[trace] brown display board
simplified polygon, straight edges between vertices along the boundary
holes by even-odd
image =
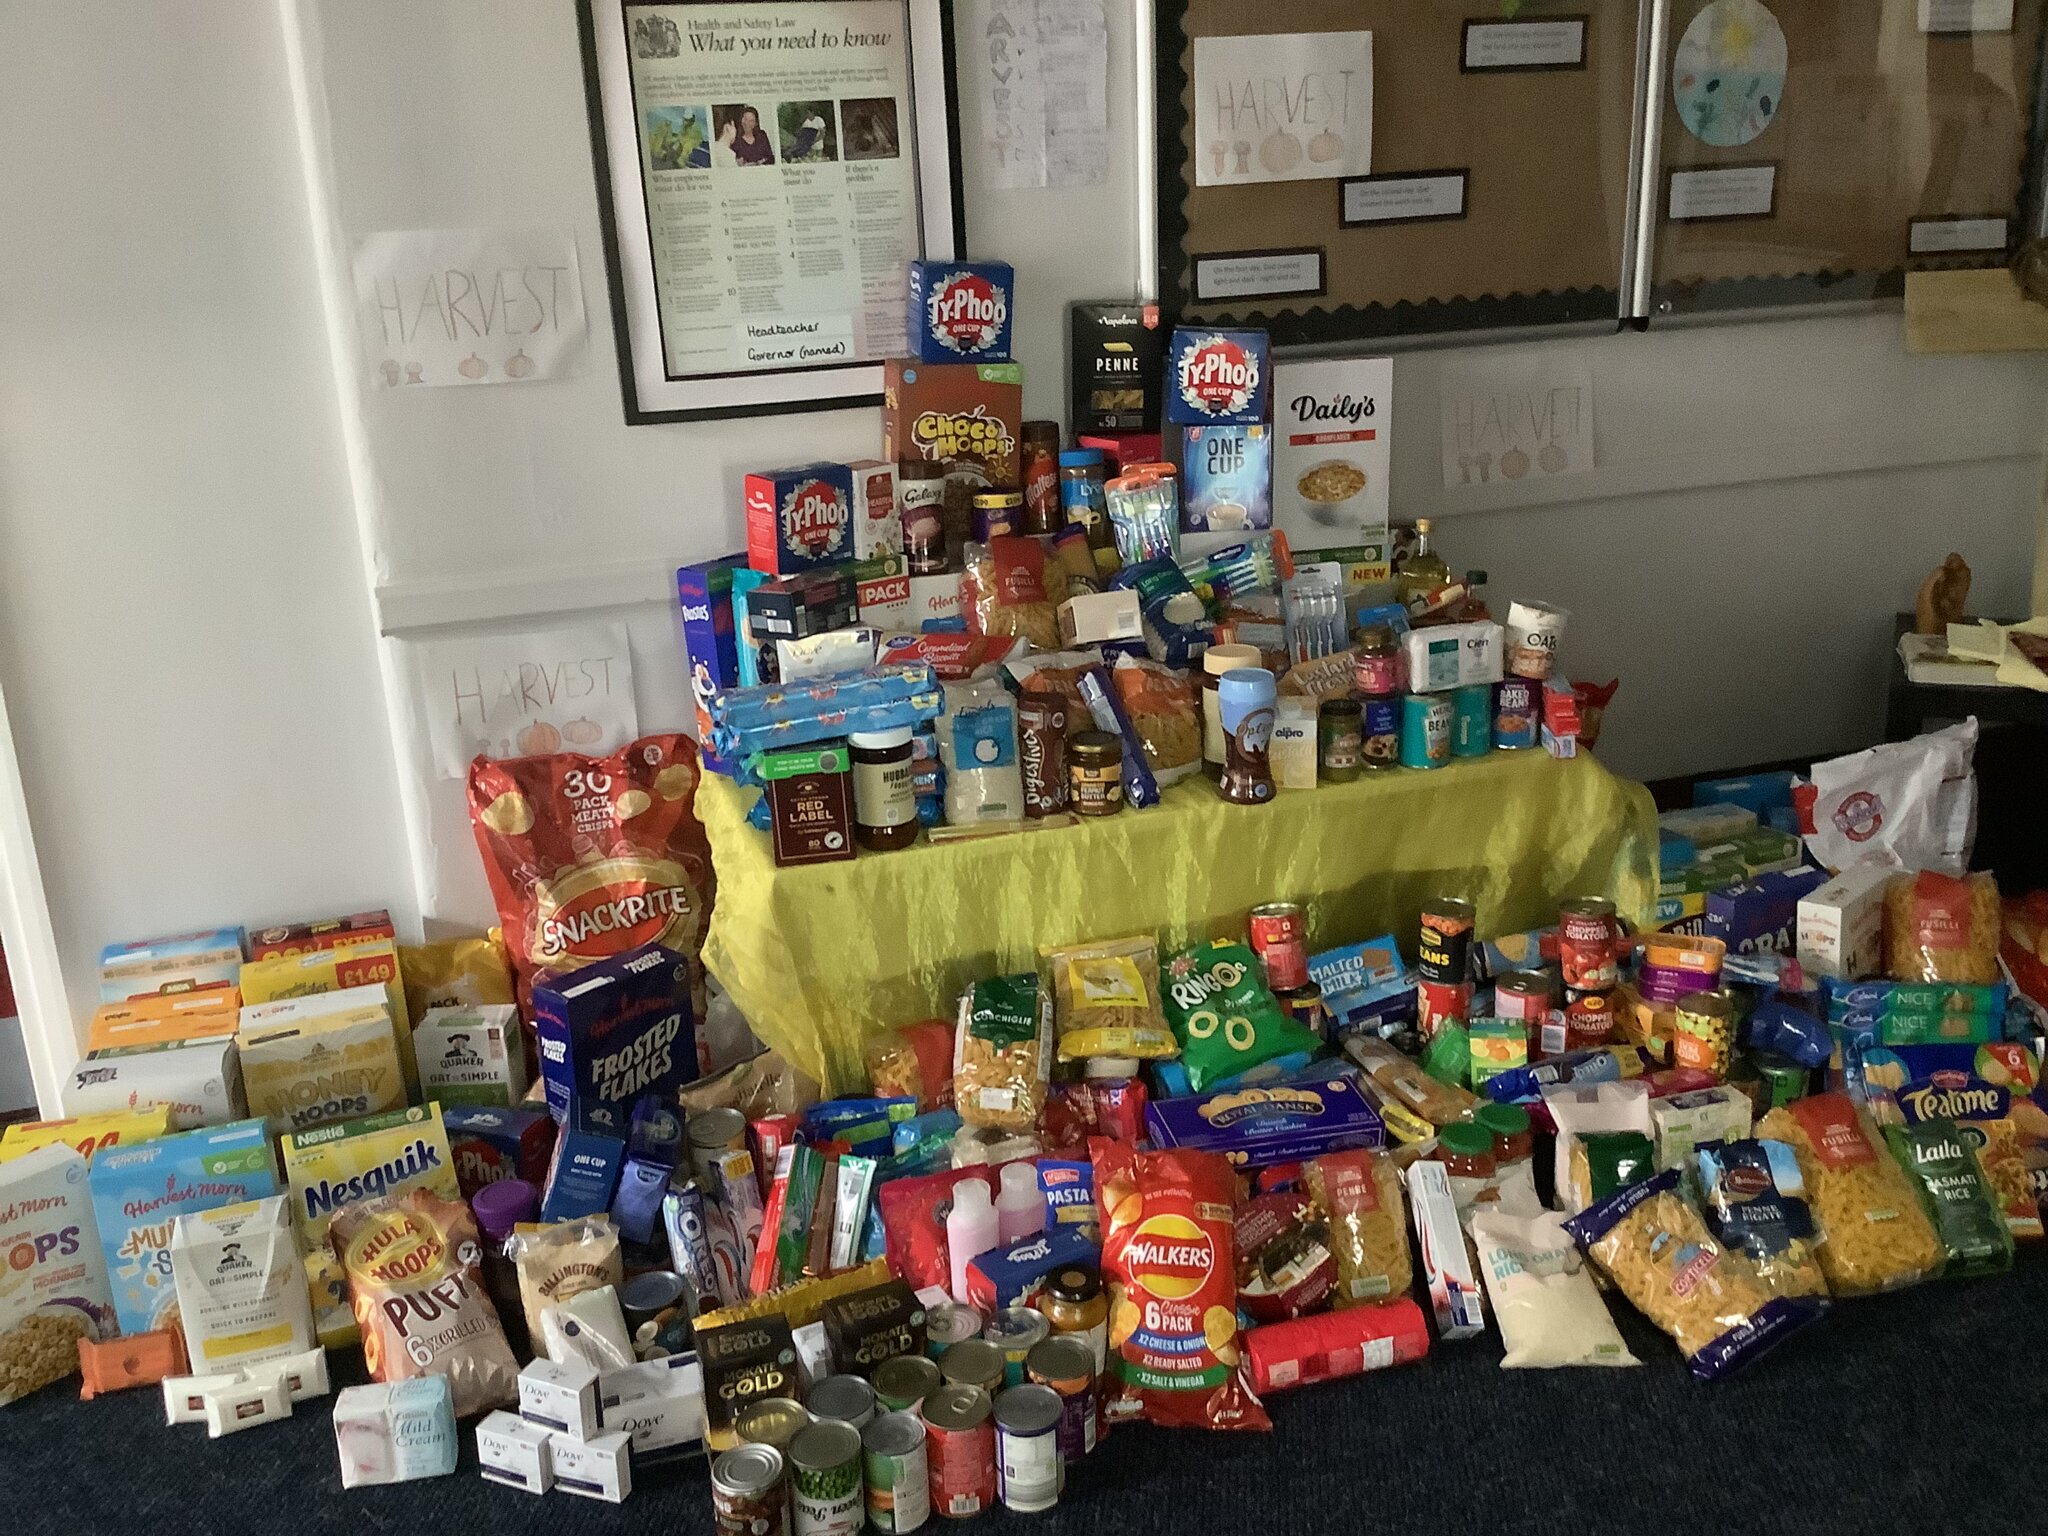
[[[1752,32],[1755,12],[1730,9],[1756,0],[1670,0],[1666,79],[1654,108],[1661,113],[1660,178],[1654,205],[1653,295],[1656,312],[1896,294],[1906,269],[2002,264],[2022,205],[2043,14],[2041,0],[2017,0],[2011,30],[1973,33],[1922,32],[1922,0],[1760,0],[1783,37],[1784,77],[1769,122],[1744,143],[1709,144],[1682,119],[1681,98],[1698,114],[1702,90],[1728,82],[1687,73],[1686,34],[1698,41],[1731,18]]]
[[[1171,310],[1200,321],[1262,323],[1284,344],[1421,332],[1614,318],[1624,253],[1637,52],[1637,5],[1589,0],[1527,9],[1530,24],[1579,26],[1578,62],[1516,62],[1519,44],[1558,35],[1506,32],[1498,2],[1461,5],[1432,0],[1271,0],[1257,5],[1211,0],[1158,0],[1161,295]],[[1312,179],[1198,187],[1198,154],[1227,158],[1233,147],[1214,138],[1198,146],[1194,96],[1195,39],[1362,30],[1373,33],[1370,177],[1381,184],[1408,177],[1462,178],[1462,207],[1450,217],[1425,201],[1420,218],[1405,219],[1383,202],[1372,222],[1345,222],[1343,180]],[[1274,253],[1283,269],[1312,273],[1295,293],[1207,299],[1198,285],[1220,266],[1202,259],[1247,252]],[[1471,25],[1495,29],[1473,40]]]

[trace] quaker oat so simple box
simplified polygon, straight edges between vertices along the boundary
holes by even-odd
[[[686,958],[658,944],[646,944],[533,988],[536,1034],[548,1108],[557,1120],[572,1128],[623,1138],[629,1125],[634,1100],[653,1092],[665,1103],[673,1102],[678,1089],[697,1075],[697,1055]]]

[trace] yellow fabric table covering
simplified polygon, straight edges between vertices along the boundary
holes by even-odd
[[[1159,807],[1066,826],[781,869],[774,866],[769,838],[744,820],[757,791],[706,773],[696,799],[713,851],[719,888],[703,959],[766,1042],[836,1092],[863,1084],[862,1042],[872,1034],[926,1017],[948,1015],[965,984],[994,974],[1037,968],[1038,946],[1148,932],[1172,946],[1197,938],[1243,934],[1250,906],[1280,899],[1304,904],[1312,951],[1392,932],[1409,948],[1420,904],[1450,894],[1475,901],[1482,937],[1553,924],[1561,898],[1607,894],[1632,921],[1647,919],[1657,894],[1654,805],[1643,786],[1614,776],[1588,754],[1562,761],[1535,749],[1461,761],[1433,771],[1393,770],[1279,796],[1270,806],[1228,805],[1204,778],[1170,788]]]

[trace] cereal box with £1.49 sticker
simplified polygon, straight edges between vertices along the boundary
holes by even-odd
[[[0,1404],[7,1404],[78,1370],[77,1343],[81,1338],[98,1341],[116,1336],[116,1319],[89,1200],[87,1160],[70,1146],[49,1145],[0,1166],[0,1312]]]

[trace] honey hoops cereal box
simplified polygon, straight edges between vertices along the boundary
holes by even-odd
[[[404,987],[396,947],[387,939],[352,942],[306,953],[277,955],[243,965],[241,973],[241,994],[245,1008],[272,1002],[319,996],[370,985],[381,987],[387,1005],[407,1093],[417,1092]]]
[[[68,1146],[50,1145],[0,1166],[0,1311],[0,1404],[9,1403],[77,1371],[79,1340],[101,1341],[116,1336],[116,1319],[89,1201],[87,1164],[84,1157]]]
[[[1090,1142],[1104,1233],[1102,1261],[1111,1296],[1108,1342],[1115,1388],[1105,1410],[1112,1417],[1139,1417],[1162,1424],[1221,1429],[1268,1429],[1271,1425],[1245,1374],[1237,1317],[1233,1213],[1234,1173],[1220,1155],[1187,1150],[1138,1152],[1126,1143],[1099,1138]]]
[[[405,1105],[407,1095],[389,1014],[382,1004],[269,1025],[245,1025],[238,1041],[245,1093],[251,1114],[266,1118],[275,1134],[302,1132],[318,1125],[352,1120]]]

